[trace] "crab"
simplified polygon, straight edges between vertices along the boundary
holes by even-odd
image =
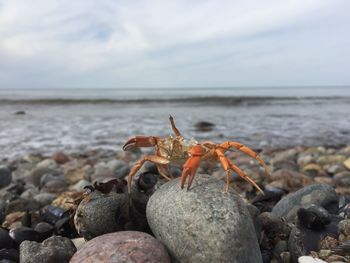
[[[180,188],[183,189],[188,177],[187,190],[190,190],[194,178],[201,161],[211,161],[216,160],[220,162],[226,174],[226,192],[229,192],[230,186],[230,172],[231,170],[250,183],[259,191],[264,193],[254,180],[247,175],[229,159],[225,156],[225,152],[231,149],[236,149],[257,160],[264,168],[267,174],[270,174],[268,167],[260,156],[253,150],[241,143],[233,141],[227,141],[220,144],[216,144],[210,141],[206,141],[199,143],[194,139],[186,140],[181,134],[175,124],[173,117],[170,114],[169,119],[171,127],[176,137],[171,136],[163,138],[155,136],[136,136],[128,140],[123,146],[123,150],[126,151],[141,147],[155,147],[155,154],[147,155],[138,160],[131,169],[128,178],[128,191],[130,194],[131,188],[132,178],[140,169],[146,161],[154,163],[158,170],[160,175],[169,180],[174,179],[169,168],[169,164],[178,165],[183,164],[183,168],[180,183]]]

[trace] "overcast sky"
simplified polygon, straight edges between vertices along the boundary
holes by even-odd
[[[247,0],[243,1],[163,0],[116,1],[112,0],[0,0],[0,88],[47,88],[148,87],[214,87],[243,86],[350,85],[350,0]]]

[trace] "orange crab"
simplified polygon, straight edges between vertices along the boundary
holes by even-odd
[[[171,181],[172,177],[168,164],[180,164],[184,163],[180,184],[181,190],[184,187],[187,177],[189,177],[187,188],[188,191],[191,186],[197,170],[202,160],[218,160],[221,164],[226,174],[226,191],[228,192],[230,188],[230,170],[235,172],[244,179],[252,184],[258,190],[263,193],[262,189],[247,175],[237,166],[230,161],[224,154],[231,148],[237,149],[254,158],[263,166],[267,174],[270,174],[268,167],[258,154],[248,147],[240,143],[232,141],[228,141],[220,144],[216,144],[210,141],[206,141],[200,144],[195,139],[187,140],[184,138],[176,127],[172,116],[169,116],[171,127],[176,136],[174,137],[171,136],[163,138],[155,136],[137,136],[130,139],[124,144],[123,149],[125,151],[140,147],[156,147],[156,155],[146,155],[135,163],[128,176],[128,190],[130,194],[132,177],[136,174],[145,162],[148,161],[155,163],[160,174],[167,179]]]

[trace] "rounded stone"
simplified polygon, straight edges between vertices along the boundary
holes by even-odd
[[[60,164],[64,164],[68,162],[69,162],[69,157],[65,154],[62,152],[56,152],[52,157],[52,158],[56,163]]]
[[[122,262],[135,263],[170,263],[170,260],[165,248],[160,242],[150,235],[142,232],[132,231],[121,231],[123,232],[110,233],[95,238],[89,241],[85,244],[75,253],[70,262],[71,263],[76,263],[80,262],[89,263],[118,263]]]
[[[45,206],[51,204],[51,203],[56,197],[56,195],[49,193],[44,192],[40,193],[34,196],[34,200],[36,200],[41,206]]]
[[[111,194],[105,195],[96,190],[85,199],[78,206],[74,219],[75,226],[79,234],[88,240],[100,235],[123,230],[124,225],[128,216],[128,200],[126,194]]]
[[[325,208],[329,213],[333,214],[337,214],[338,210],[338,197],[335,191],[331,186],[323,184],[314,184],[312,185],[306,186],[299,190],[293,193],[286,196],[277,203],[274,207],[272,211],[273,214],[279,217],[284,217],[290,222],[296,222],[297,217],[297,213],[300,208],[309,206],[313,204]]]
[[[59,236],[53,236],[40,243],[33,241],[23,241],[20,246],[20,263],[40,263],[53,262],[68,263],[73,255],[76,251],[76,248],[71,240],[67,238]]]
[[[30,180],[35,186],[39,186],[41,181],[41,179],[44,175],[48,174],[54,176],[58,176],[62,175],[62,172],[60,170],[53,168],[42,167],[38,167],[31,171],[31,172],[29,176]]]
[[[246,205],[238,194],[235,193],[232,188],[228,194],[225,189],[225,183],[208,175],[197,174],[190,190],[180,189],[180,178],[175,179],[165,184],[151,196],[148,202],[146,213],[149,225],[153,233],[167,248],[169,252],[176,262],[190,262],[194,263],[199,262],[238,262],[242,263],[249,262],[262,262],[261,255],[253,223]]]
[[[11,183],[12,179],[12,173],[10,169],[8,167],[4,166],[0,166],[0,189],[5,187],[7,186]]]

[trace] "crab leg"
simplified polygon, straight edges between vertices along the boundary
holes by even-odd
[[[195,175],[198,168],[204,151],[203,152],[203,147],[200,145],[196,145],[189,150],[190,156],[187,160],[183,166],[182,177],[181,175],[180,184],[181,189],[183,189],[185,183],[188,176],[189,176],[189,180],[187,188],[187,190],[189,190],[193,181]]]
[[[224,154],[221,150],[217,149],[215,152],[217,156],[225,171],[226,175],[226,181],[227,183],[226,188],[226,192],[229,192],[230,184],[230,169],[237,173],[238,175],[244,179],[249,182],[258,190],[262,193],[263,193],[262,189],[255,183],[253,179],[252,179],[247,175],[238,167],[231,162]]]
[[[164,165],[169,164],[169,160],[165,158],[159,156],[153,155],[147,155],[142,158],[138,160],[132,168],[128,176],[128,191],[130,194],[131,190],[131,186],[132,178],[140,169],[145,162],[148,161],[155,163],[157,165]],[[163,174],[160,175],[164,176]],[[168,177],[165,178],[169,179]]]
[[[174,178],[168,165],[164,165],[156,164],[158,172],[159,172],[159,174],[165,178],[170,181],[171,180]],[[168,173],[169,177],[167,175]]]
[[[271,175],[269,169],[261,157],[255,152],[250,148],[240,143],[232,141],[227,141],[229,142],[225,142],[219,145],[219,147],[224,149],[225,152],[231,148],[234,148],[239,150],[253,158],[254,158],[259,161],[259,162],[264,168],[267,174]]]
[[[156,145],[159,138],[154,136],[136,136],[132,138],[131,138],[124,144],[123,149],[125,151],[134,149],[138,147],[151,147]]]
[[[173,118],[170,114],[169,116],[169,120],[173,131],[177,137],[182,137],[181,133],[179,131],[175,125],[175,123]]]

